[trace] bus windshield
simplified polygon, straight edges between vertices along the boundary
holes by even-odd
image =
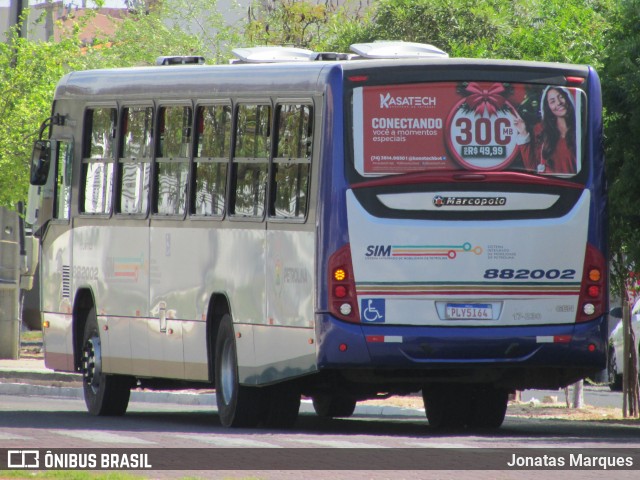
[[[354,167],[359,175],[368,177],[415,172],[451,170],[464,170],[477,172],[496,171],[515,171],[568,178],[572,178],[583,172],[583,144],[586,97],[584,91],[578,88],[535,84],[491,82],[436,82],[387,85],[360,86],[353,90],[352,102]]]

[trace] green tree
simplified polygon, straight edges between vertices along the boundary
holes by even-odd
[[[638,153],[640,149],[640,107],[640,0],[624,0],[610,22],[614,27],[608,37],[609,42],[602,72],[604,101],[607,109],[606,128],[607,173],[609,184],[610,210],[610,242],[613,263],[611,280],[623,300],[623,306],[628,307],[626,298],[635,296],[637,287],[636,279],[630,273],[637,272],[640,265],[640,174],[638,166]],[[629,349],[625,366],[625,402],[631,415],[638,416],[637,353],[634,349]],[[634,332],[630,329],[628,308],[625,308],[624,320],[628,345],[633,345]]]
[[[376,3],[371,15],[354,23],[346,21],[336,24],[333,33],[333,45],[344,51],[351,43],[384,39],[412,41],[432,44],[448,52],[451,56],[479,58],[502,58],[598,64],[604,49],[603,33],[608,29],[607,14],[614,4],[611,0],[382,0]]]
[[[150,3],[148,8],[133,11],[121,20],[113,19],[115,31],[112,35],[103,34],[86,48],[86,68],[97,68],[120,67],[154,64],[157,57],[167,55],[197,55],[204,56],[208,63],[220,63],[229,60],[231,47],[239,43],[241,38],[239,26],[227,25],[216,0],[203,0],[196,2],[185,0],[164,0]],[[239,9],[236,14],[240,16]]]
[[[19,37],[17,29],[11,29],[6,43],[0,43],[0,205],[12,207],[20,200],[25,200],[29,182],[28,178],[32,141],[39,130],[41,122],[50,115],[52,93],[57,82],[70,68],[74,68],[73,58],[77,55],[79,46],[77,39],[70,37],[60,42],[33,42]]]

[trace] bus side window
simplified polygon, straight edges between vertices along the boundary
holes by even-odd
[[[272,187],[270,217],[293,219],[304,219],[307,213],[309,184],[311,161],[312,133],[312,107],[308,105],[292,105],[285,104],[277,106],[277,145],[276,156],[273,160]]]
[[[114,159],[117,111],[115,108],[97,108],[87,110],[85,117],[83,159],[82,189],[83,197],[81,209],[84,213],[99,214],[109,214],[111,210],[111,202],[113,183]]]
[[[234,174],[232,188],[232,209],[231,213],[238,216],[262,218],[264,214],[271,140],[270,134],[271,106],[264,104],[241,104],[237,109],[236,138],[233,162]]]
[[[119,160],[120,166],[119,178],[120,182],[119,212],[126,214],[147,214],[148,204],[152,143],[153,107],[129,107],[123,109],[122,148],[122,155]]]
[[[69,141],[58,141],[56,179],[55,218],[68,220],[70,216],[71,184],[71,176],[73,160],[73,142]]]
[[[187,176],[188,178],[191,135],[192,111],[190,107],[178,106],[174,107],[162,107],[159,111],[159,122],[158,149],[156,158],[157,166],[156,172],[155,209],[157,213],[168,215],[183,215],[186,209]]]
[[[223,216],[225,209],[225,202],[227,171],[231,147],[232,114],[230,105],[213,105],[198,107],[196,123],[197,127],[197,140],[194,164],[194,183],[191,213],[195,215],[214,216]]]

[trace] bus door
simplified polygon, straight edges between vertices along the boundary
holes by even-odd
[[[45,321],[57,316],[59,321],[50,323],[59,326],[59,331],[53,332],[46,328],[44,332],[44,340],[47,354],[45,360],[47,367],[73,370],[73,342],[71,325],[72,319],[72,240],[70,220],[71,198],[71,184],[74,147],[73,138],[65,135],[64,127],[54,125],[51,140],[36,142],[32,167],[31,184],[38,189],[37,196],[32,196],[38,207],[29,207],[34,213],[34,234],[40,239],[41,249],[41,263],[40,267],[41,285],[46,285],[41,294],[41,310]]]

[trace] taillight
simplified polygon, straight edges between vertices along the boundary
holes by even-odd
[[[602,253],[590,244],[587,244],[578,309],[576,320],[578,322],[588,321],[604,314],[605,299],[606,291],[606,261]]]
[[[338,250],[329,258],[328,267],[329,307],[330,313],[339,319],[355,323],[359,323],[359,318],[357,304],[357,300],[350,249],[350,245],[346,244]]]

